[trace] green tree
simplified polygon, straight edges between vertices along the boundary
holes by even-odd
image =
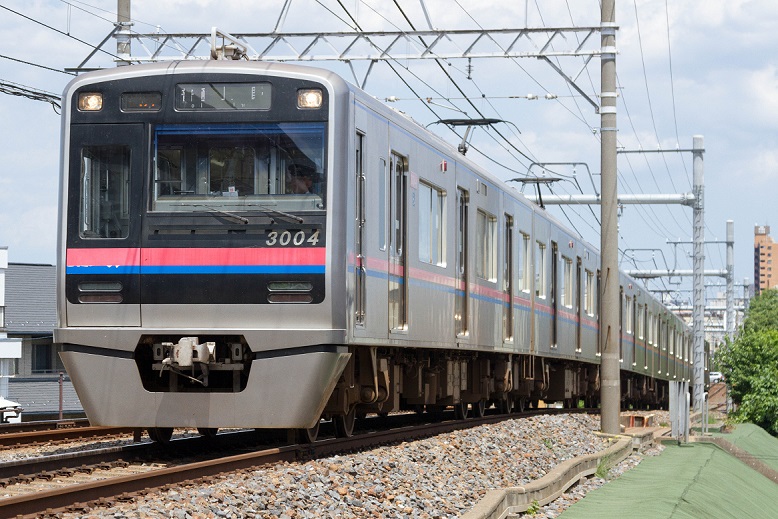
[[[733,402],[739,406],[733,417],[738,421],[754,423],[778,437],[778,290],[769,290],[763,292],[752,301],[742,329],[734,341],[727,344],[719,354],[719,362],[728,384]]]

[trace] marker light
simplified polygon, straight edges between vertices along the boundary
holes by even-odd
[[[321,107],[323,97],[321,89],[304,89],[302,90],[298,90],[297,105],[299,109],[317,109]]]
[[[103,103],[103,98],[101,93],[79,93],[78,106],[79,110],[84,111],[101,111]]]

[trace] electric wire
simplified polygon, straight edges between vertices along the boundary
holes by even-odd
[[[6,59],[12,61],[18,62],[24,64],[51,71],[73,76],[77,74],[63,70],[53,68],[35,63],[4,55],[0,55],[0,58]]]
[[[10,12],[53,31],[57,33],[72,39],[91,48],[115,58],[122,59],[118,56],[95,46],[81,39],[71,35],[58,29],[12,9],[0,4],[0,8]]]

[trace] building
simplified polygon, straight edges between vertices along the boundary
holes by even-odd
[[[7,373],[1,373],[7,386],[6,394],[2,394],[3,383],[0,383],[0,396],[19,403],[23,410],[23,421],[58,418],[61,406],[64,417],[83,416],[83,410],[59,356],[59,347],[53,344],[53,331],[56,324],[56,267],[52,265],[11,263],[5,262],[5,268],[0,268],[4,278],[4,306],[5,328],[1,330],[6,334],[8,340],[13,340],[20,345],[20,355],[12,360]]]
[[[773,240],[770,236],[770,227],[756,225],[754,233],[754,290],[757,295],[760,291],[778,286],[778,278],[772,271],[772,254],[774,251],[778,252],[778,248]]]

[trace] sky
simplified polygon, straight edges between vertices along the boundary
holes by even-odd
[[[778,193],[778,9],[776,0],[616,0],[618,101],[618,146],[624,150],[690,150],[694,135],[704,136],[705,240],[724,242],[727,219],[735,223],[735,280],[753,282],[753,226],[774,224],[773,236],[778,238],[775,203]],[[549,64],[534,58],[492,58],[448,61],[400,59],[374,65],[364,86],[368,93],[400,110],[456,146],[461,138],[436,120],[480,116],[504,120],[492,128],[478,128],[471,136],[468,156],[502,180],[528,176],[561,177],[552,187],[554,194],[593,194],[600,184],[599,114]],[[365,31],[427,29],[484,29],[600,26],[598,0],[478,0],[296,0],[170,1],[132,0],[133,30],[140,33],[209,33],[214,26],[233,34],[270,32],[278,25],[285,32],[350,31],[351,16]],[[11,263],[56,263],[61,118],[50,103],[0,93],[0,157],[0,246],[7,246]],[[59,95],[73,76],[63,71],[78,66],[113,28],[117,1],[0,0],[0,82]],[[619,220],[622,269],[691,269],[692,209],[685,206],[625,205]],[[644,194],[688,193],[692,191],[692,154],[687,152],[618,155],[619,193]],[[599,207],[548,207],[550,213],[599,247]],[[595,103],[599,92],[600,61],[596,58],[586,63],[578,56],[553,60]],[[667,290],[673,300],[689,303],[691,279],[678,277],[651,282],[650,289]],[[706,245],[705,270],[725,269],[726,250],[722,242]],[[355,83],[351,68],[342,62],[316,62]],[[569,33],[554,40],[554,50],[576,47],[579,36]],[[113,68],[112,57],[100,52],[86,66]],[[366,62],[351,63],[360,82],[367,68]],[[539,48],[545,42],[536,37],[525,44]],[[706,278],[706,285],[724,284],[722,278]],[[133,56],[146,56],[148,51],[135,45]],[[599,35],[595,34],[588,48],[599,48]],[[115,53],[116,45],[111,39],[103,49]],[[724,289],[708,288],[709,297]]]

